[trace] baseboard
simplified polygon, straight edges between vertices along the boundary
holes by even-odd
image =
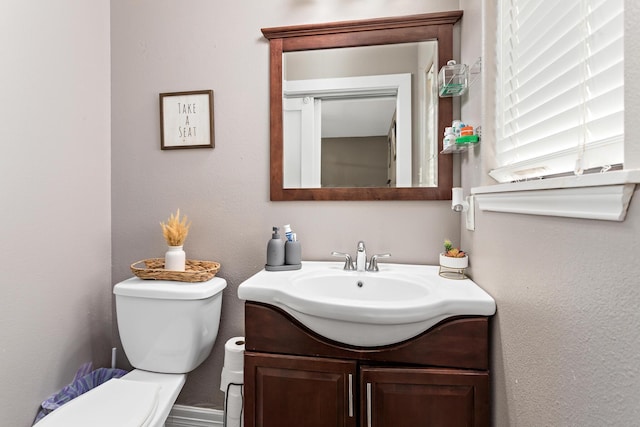
[[[223,427],[223,422],[224,412],[220,410],[181,405],[174,405],[165,423],[165,427]]]

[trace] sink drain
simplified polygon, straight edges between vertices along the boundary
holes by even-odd
[[[358,281],[357,284],[357,285],[359,288],[363,287],[364,283],[362,281]]]

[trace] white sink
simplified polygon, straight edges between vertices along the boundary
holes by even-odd
[[[379,263],[380,272],[365,272],[343,271],[344,262],[320,262],[304,261],[300,270],[275,272],[263,270],[248,279],[239,286],[238,295],[241,299],[269,304],[280,308],[313,331],[327,338],[341,343],[362,347],[372,347],[392,344],[409,339],[427,330],[444,319],[455,316],[466,315],[490,316],[495,313],[496,307],[494,299],[469,279],[459,280],[446,279],[439,276],[437,266]]]

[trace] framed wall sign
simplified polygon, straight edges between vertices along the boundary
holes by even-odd
[[[201,90],[184,92],[160,93],[159,97],[160,109],[161,150],[193,148],[214,148],[214,123],[213,90]]]

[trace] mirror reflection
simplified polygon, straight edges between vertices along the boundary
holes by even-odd
[[[463,15],[462,11],[442,12],[315,24],[262,28],[263,35],[269,40],[270,162],[270,197],[272,201],[317,200],[450,200],[453,181],[453,156],[441,153],[441,137],[445,128],[453,119],[453,104],[451,98],[435,98],[437,66],[454,57],[454,27]],[[361,116],[378,117],[371,110],[379,110],[374,104],[394,103],[394,116],[390,118],[389,113],[374,120],[383,130],[355,131],[353,125],[360,117],[346,115],[343,111],[361,111]],[[335,116],[352,126],[344,135],[324,129]],[[429,50],[422,42],[432,42],[432,68],[428,64]],[[358,170],[377,169],[375,176],[365,177]],[[388,53],[372,50],[373,46],[390,48]],[[377,137],[378,143],[365,141],[363,135]],[[356,104],[357,100],[366,96],[370,105]],[[345,149],[342,138],[347,138],[352,146]],[[377,83],[371,81],[379,78],[396,80]],[[355,165],[346,173],[342,163]],[[374,61],[372,57],[386,56],[384,61]],[[289,116],[299,115],[297,119],[284,118],[285,110]],[[302,138],[311,138],[311,145],[301,142]],[[290,150],[285,154],[285,134]],[[323,145],[323,134],[332,142]],[[327,54],[344,56],[326,59]],[[313,89],[305,87],[313,82]],[[403,95],[405,86],[409,95]]]
[[[388,187],[433,187],[437,185],[437,112],[438,102],[436,85],[438,41],[432,41],[287,52],[282,54],[283,162],[283,188]]]

